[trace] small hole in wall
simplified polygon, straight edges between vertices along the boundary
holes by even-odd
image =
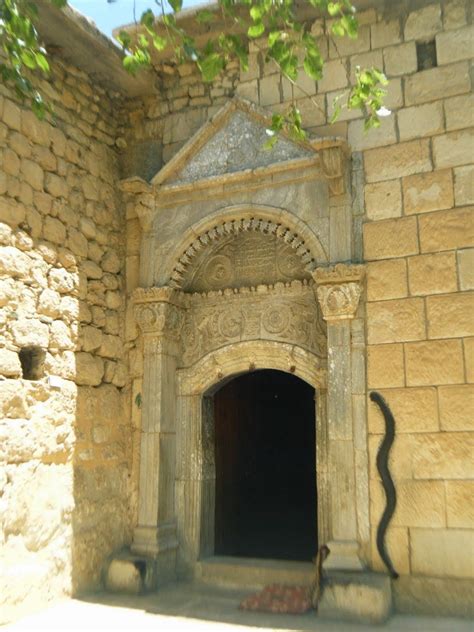
[[[18,354],[22,369],[22,378],[28,380],[40,380],[44,375],[44,371],[45,351],[39,347],[32,346],[30,347],[26,347],[20,350]]]
[[[416,45],[418,71],[426,70],[437,66],[437,62],[436,45],[435,40],[427,42],[418,42]]]

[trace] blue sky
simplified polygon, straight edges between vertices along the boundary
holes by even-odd
[[[79,11],[93,20],[101,31],[110,37],[112,36],[112,30],[118,26],[130,23],[134,21],[134,5],[135,3],[137,20],[138,21],[143,11],[149,8],[154,8],[158,13],[158,7],[153,0],[134,0],[119,0],[109,3],[105,0],[69,0],[69,4]],[[207,0],[184,0],[183,7],[189,7],[205,3]]]

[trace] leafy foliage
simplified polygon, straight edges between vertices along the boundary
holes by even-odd
[[[21,100],[28,99],[33,110],[39,118],[43,118],[47,110],[47,106],[40,93],[34,87],[27,75],[28,70],[34,71],[38,70],[47,75],[49,71],[49,66],[46,50],[40,46],[37,30],[34,25],[38,15],[38,11],[36,3],[29,0],[0,0],[0,45],[3,53],[4,61],[0,61],[0,73],[3,83],[11,86]],[[67,0],[48,0],[57,7],[63,7],[67,4]]]
[[[276,68],[293,86],[302,72],[315,81],[322,80],[324,69],[324,61],[318,36],[312,33],[310,24],[298,20],[296,0],[218,0],[214,7],[199,10],[194,19],[211,34],[203,44],[198,45],[196,38],[184,29],[177,17],[182,9],[182,0],[154,0],[159,9],[159,16],[149,9],[142,13],[137,36],[132,38],[128,31],[120,31],[118,38],[125,52],[124,67],[133,74],[152,64],[152,49],[164,54],[176,63],[191,62],[196,64],[204,82],[211,83],[224,71],[230,60],[238,59],[243,70],[248,70],[247,40],[251,40],[264,56],[265,62],[274,64]],[[44,116],[46,109],[45,103],[26,75],[28,70],[48,73],[49,69],[46,52],[40,45],[34,24],[37,17],[36,1],[28,0],[0,0],[0,43],[5,54],[5,62],[0,65],[0,72],[5,83],[12,85],[19,96],[30,100],[33,109],[39,117]],[[363,110],[366,129],[380,126],[379,113],[390,113],[382,107],[387,81],[383,73],[376,68],[366,69],[357,68],[355,81],[344,101],[341,96],[335,101],[332,121],[336,120],[343,108]],[[350,0],[303,0],[326,18],[327,31],[337,51],[337,38],[358,38],[358,22],[355,8]],[[294,139],[305,139],[302,118],[294,98],[287,111],[273,116],[267,146],[271,147],[276,142],[278,133],[285,129]],[[41,0],[63,8],[68,0]],[[169,5],[173,11],[166,11]]]

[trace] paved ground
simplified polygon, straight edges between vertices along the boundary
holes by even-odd
[[[132,631],[153,630],[160,632],[251,632],[256,629],[268,631],[289,631],[294,632],[311,630],[317,632],[361,632],[367,629],[376,632],[473,632],[473,622],[453,618],[445,619],[396,615],[385,626],[368,626],[320,620],[314,613],[301,616],[246,613],[238,610],[237,605],[244,593],[233,591],[223,591],[192,585],[180,584],[164,588],[156,594],[136,597],[100,593],[82,600],[68,600],[37,614],[25,618],[18,622],[1,628],[2,632],[6,631],[33,630],[61,631],[72,630],[128,630]]]

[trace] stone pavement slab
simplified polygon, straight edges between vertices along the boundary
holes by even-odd
[[[303,615],[280,615],[239,611],[237,607],[240,600],[248,592],[221,590],[200,585],[180,583],[163,588],[157,593],[139,596],[99,593],[82,598],[68,600],[2,628],[2,632],[13,632],[23,630],[78,630],[128,630],[132,631],[153,630],[164,632],[243,632],[252,630],[302,632],[311,630],[317,632],[360,632],[367,630],[374,632],[473,632],[472,622],[461,619],[395,615],[384,625],[373,626],[322,620],[314,612]]]

